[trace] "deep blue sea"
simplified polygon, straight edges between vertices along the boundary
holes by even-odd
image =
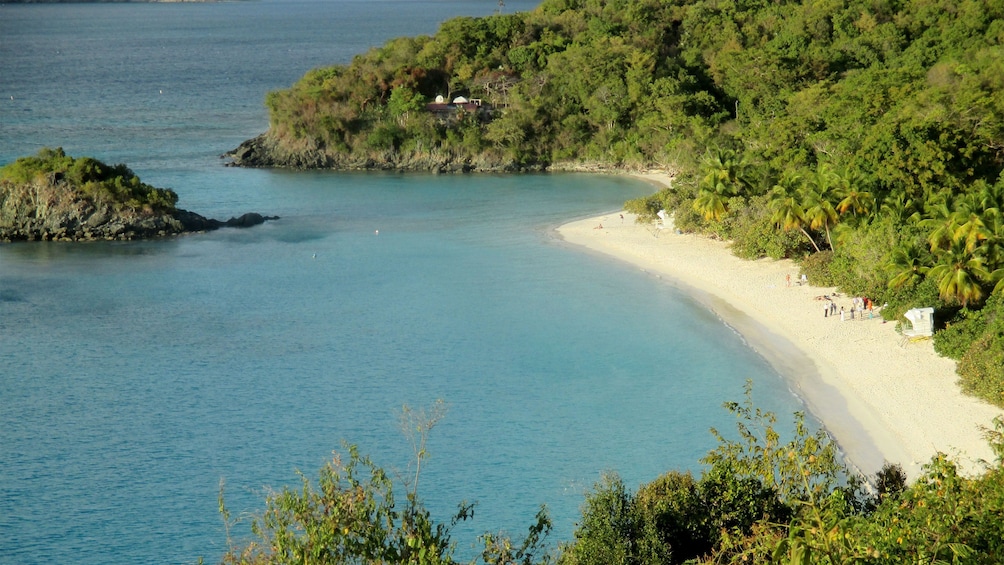
[[[245,170],[223,167],[218,155],[267,129],[264,94],[289,85],[312,67],[343,62],[393,36],[432,33],[449,16],[490,14],[499,8],[495,0],[257,0],[225,3],[0,5],[0,164],[34,153],[43,146],[62,146],[69,154],[128,164],[147,183],[176,190],[182,207],[223,219],[249,210],[282,217],[262,226],[146,242],[0,244],[0,563],[184,563],[219,560],[227,542],[216,502],[221,478],[235,515],[261,510],[266,489],[298,484],[297,468],[310,476],[347,440],[389,469],[407,470],[411,447],[397,424],[402,404],[421,408],[443,398],[450,410],[431,435],[419,494],[441,521],[463,500],[478,502],[474,520],[460,525],[453,535],[462,555],[470,555],[478,533],[502,530],[520,536],[544,503],[555,520],[554,542],[570,539],[584,494],[605,470],[616,470],[632,489],[670,469],[701,470],[697,460],[715,444],[708,428],[733,429],[721,402],[741,399],[745,379],[754,379],[757,404],[785,415],[802,408],[780,377],[714,314],[657,277],[561,243],[552,232],[563,221],[618,209],[624,200],[651,192],[651,186],[626,178],[587,175],[453,176]],[[535,2],[507,0],[503,11],[531,10]]]

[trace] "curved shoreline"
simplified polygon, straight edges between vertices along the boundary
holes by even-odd
[[[921,467],[940,451],[949,455],[966,475],[983,471],[982,461],[993,461],[994,455],[982,434],[1003,411],[962,393],[956,384],[955,362],[938,356],[929,340],[903,345],[893,323],[885,323],[879,318],[840,321],[838,317],[823,317],[817,296],[832,294],[835,289],[796,285],[798,268],[792,261],[764,259],[750,262],[733,256],[725,242],[635,223],[635,216],[624,212],[623,223],[616,212],[565,224],[556,229],[563,240],[631,264],[670,281],[716,312],[783,376],[815,417],[819,418],[840,447],[848,464],[869,475],[877,471],[884,462],[900,463],[911,479],[921,474]],[[636,176],[654,183],[668,184],[669,176],[654,173]],[[835,302],[849,310],[851,299],[841,295]],[[785,283],[788,273],[793,277],[791,287]]]

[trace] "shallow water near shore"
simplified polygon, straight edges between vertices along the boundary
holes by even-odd
[[[631,489],[669,469],[699,469],[698,459],[715,445],[707,428],[733,429],[721,402],[741,399],[744,381],[753,378],[756,403],[782,416],[802,407],[773,369],[713,313],[653,276],[567,246],[551,234],[559,222],[617,209],[625,199],[649,193],[652,187],[634,179],[592,175],[448,176],[244,170],[223,167],[217,155],[265,129],[264,91],[289,84],[314,65],[340,62],[392,35],[430,33],[447,14],[489,14],[496,6],[470,2],[263,2],[190,4],[0,5],[0,163],[59,144],[70,154],[126,163],[148,183],[176,189],[182,207],[220,219],[250,211],[282,216],[261,226],[145,242],[0,244],[0,537],[0,563],[115,563],[216,561],[227,543],[215,497],[222,477],[233,513],[260,510],[265,486],[297,485],[296,468],[310,476],[347,440],[388,468],[405,469],[411,453],[396,418],[402,404],[420,407],[442,398],[451,408],[432,434],[420,492],[438,519],[446,520],[461,500],[478,501],[475,518],[455,531],[460,554],[471,555],[477,533],[502,529],[521,536],[541,504],[547,504],[556,523],[554,538],[569,540],[583,495],[605,470],[617,470]]]

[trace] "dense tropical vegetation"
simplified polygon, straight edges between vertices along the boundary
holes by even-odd
[[[898,465],[886,465],[866,486],[864,481],[838,463],[834,446],[823,432],[811,433],[796,413],[793,438],[785,442],[775,428],[775,415],[757,410],[748,400],[725,405],[737,418],[738,434],[732,440],[713,430],[720,444],[705,457],[700,477],[672,470],[631,493],[616,474],[607,473],[587,495],[572,540],[551,548],[546,541],[552,525],[543,508],[523,539],[515,541],[504,534],[484,534],[472,564],[647,565],[690,563],[723,564],[852,564],[925,563],[996,564],[1004,560],[1004,421],[987,434],[997,458],[980,477],[961,477],[954,463],[943,455],[935,456],[910,486]],[[395,499],[395,480],[350,445],[345,462],[338,457],[322,469],[316,484],[302,476],[302,489],[287,488],[268,497],[265,510],[253,518],[253,541],[241,542],[230,539],[235,524],[220,497],[230,548],[222,562],[236,564],[323,564],[364,563],[437,565],[460,562],[450,530],[458,521],[471,517],[474,506],[463,503],[450,523],[436,522],[421,502],[417,488],[422,463],[427,457],[424,438],[443,412],[407,419],[415,445],[415,464],[404,483],[405,501]]]
[[[557,168],[586,163],[615,167],[659,166],[679,173],[674,188],[627,205],[647,219],[662,207],[674,213],[677,226],[732,239],[737,255],[796,258],[813,284],[828,285],[890,305],[883,313],[896,320],[911,306],[935,306],[940,327],[948,327],[935,338],[939,351],[957,359],[965,389],[1004,406],[1004,311],[999,296],[1004,279],[1004,0],[546,0],[533,12],[449,20],[432,36],[396,39],[343,65],[311,71],[290,89],[269,93],[270,134],[289,150],[364,155],[374,163],[405,155],[456,159],[491,158],[513,168]],[[490,111],[458,111],[450,117],[424,110],[436,96],[479,98]]]
[[[173,190],[157,188],[143,182],[124,163],[111,166],[90,157],[75,158],[66,155],[62,148],[43,148],[34,156],[20,158],[0,168],[0,183],[12,190],[16,187],[35,192],[39,201],[46,199],[42,192],[54,190],[61,184],[69,186],[97,205],[107,205],[116,210],[127,208],[160,212],[175,212],[178,196]],[[3,190],[0,195],[8,194],[8,190]]]

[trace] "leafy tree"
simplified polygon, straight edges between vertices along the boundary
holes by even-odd
[[[583,517],[574,534],[576,542],[564,551],[560,563],[568,565],[625,565],[635,562],[634,541],[637,536],[637,525],[632,512],[632,498],[628,493],[621,479],[615,474],[608,473],[603,475],[592,492],[588,494],[582,511]]]
[[[355,445],[346,446],[347,460],[338,454],[320,470],[316,484],[302,474],[299,490],[288,487],[267,497],[265,510],[253,518],[251,529],[254,539],[245,545],[238,545],[228,538],[229,550],[223,558],[223,564],[301,564],[386,563],[424,565],[448,565],[454,563],[451,531],[456,524],[473,516],[473,504],[461,503],[456,514],[448,524],[436,523],[417,495],[422,463],[427,459],[426,442],[429,433],[445,413],[445,405],[440,401],[428,410],[413,410],[405,405],[400,422],[414,449],[413,472],[404,482],[407,491],[404,502],[397,501],[394,482],[386,472],[360,453]],[[551,559],[542,549],[552,525],[543,507],[522,543],[516,544],[506,536],[487,534],[481,537],[485,547],[481,559],[487,565],[546,563]],[[221,485],[220,508],[229,536],[234,524],[225,505]]]
[[[418,93],[406,86],[398,86],[391,90],[387,106],[389,113],[400,120],[399,123],[403,126],[412,112],[416,112],[424,108],[424,98]]]

